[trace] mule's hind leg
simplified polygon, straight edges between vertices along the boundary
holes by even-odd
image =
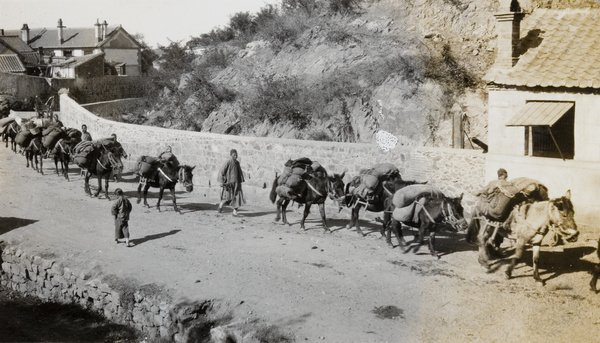
[[[525,243],[524,239],[520,238],[519,237],[515,243],[515,250],[514,254],[510,257],[509,256],[510,262],[510,263],[505,272],[506,276],[509,280],[512,276],[512,272],[517,262],[522,256],[524,249]]]
[[[281,210],[283,199],[280,197],[281,198],[277,199],[276,204],[277,214],[276,212],[275,222],[278,222],[281,218]]]
[[[287,207],[290,202],[290,200],[288,199],[282,199],[281,210],[282,221],[284,224],[291,225],[288,221],[287,218]]]
[[[541,243],[543,239],[544,235],[538,234],[536,234],[532,240],[531,242],[532,246],[532,251],[533,273],[533,277],[535,281],[544,284],[544,281],[540,278],[539,273],[539,262]]]
[[[478,262],[484,267],[489,269],[490,265],[489,263],[490,257],[488,252],[488,248],[487,243],[489,236],[489,231],[491,226],[486,223],[479,229],[479,233],[477,237],[478,249]]]
[[[429,247],[431,255],[439,259],[440,257],[437,253],[435,249],[436,229],[434,224],[430,231],[429,236]]]
[[[147,201],[147,196],[148,190],[150,187],[151,186],[147,183],[144,187],[143,198],[144,196],[144,206],[150,208],[150,207]]]
[[[141,192],[142,184],[143,183],[139,182],[137,190],[137,198],[136,202],[138,205],[141,201]]]
[[[331,232],[328,227],[326,217],[325,208],[325,204],[323,203],[319,204],[318,203],[319,210],[321,217],[324,230],[328,232]],[[307,205],[307,207],[310,207],[310,205]]]
[[[105,195],[108,201],[109,200],[110,202],[109,190],[108,192],[109,188],[109,177],[107,176],[105,176]]]
[[[172,198],[173,205],[176,212],[181,213],[177,206],[175,192],[175,186],[173,185],[170,189],[170,191]]]

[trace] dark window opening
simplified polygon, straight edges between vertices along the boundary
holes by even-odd
[[[568,111],[557,121],[551,126],[546,125],[532,126],[525,126],[525,155],[554,158],[570,159],[574,159],[574,107]]]

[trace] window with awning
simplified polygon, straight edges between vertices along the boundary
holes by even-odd
[[[525,155],[534,156],[568,159],[574,158],[574,114],[575,102],[553,101],[528,101],[521,110],[507,121],[506,126],[525,126]]]

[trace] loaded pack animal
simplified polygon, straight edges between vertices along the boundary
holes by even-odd
[[[54,162],[57,175],[60,175],[58,168],[59,161],[61,165],[61,171],[65,179],[69,180],[68,172],[69,164],[72,158],[74,151],[75,147],[81,140],[81,132],[76,129],[72,129],[73,134],[68,132],[69,138],[62,138],[57,141],[52,152],[54,156]]]
[[[402,179],[397,167],[389,163],[380,163],[369,169],[362,170],[359,175],[353,178],[346,186],[344,204],[351,209],[351,219],[345,228],[350,229],[354,226],[359,235],[364,236],[359,224],[359,216],[360,210],[364,207],[366,211],[373,212],[384,212],[386,200],[394,195],[395,191],[409,185],[416,184],[424,184],[428,181],[423,182],[411,181]],[[385,224],[385,212],[384,215],[384,223],[381,229],[381,235],[384,236]]]
[[[41,136],[38,135],[32,139],[29,144],[25,149],[25,153],[26,161],[27,162],[26,167],[29,168],[31,162],[31,167],[43,175],[43,156],[47,153],[47,149],[42,143]],[[39,157],[39,169],[38,166],[38,155]]]
[[[94,146],[94,143],[89,141],[82,141],[75,146],[74,161],[79,167],[85,169],[85,184],[84,189],[86,194],[92,196],[90,188],[89,181],[92,175],[96,176],[98,180],[98,190],[92,195],[96,198],[102,190],[102,177],[105,181],[104,193],[107,199],[111,200],[108,192],[109,184],[109,178],[114,169],[120,173],[123,168],[123,164],[118,154],[112,150],[110,145],[100,145]]]
[[[20,127],[17,122],[14,121],[7,124],[3,134],[3,139],[4,139],[6,143],[5,147],[8,147],[9,141],[10,139],[11,149],[12,151],[16,153],[17,151],[17,144],[15,140],[16,137],[20,130]]]
[[[196,166],[180,165],[171,161],[167,161],[161,164],[160,161],[149,156],[142,156],[138,161],[138,165],[136,169],[136,173],[139,177],[139,184],[137,190],[138,198],[136,203],[141,203],[141,191],[143,186],[143,197],[145,206],[150,207],[147,201],[147,195],[149,187],[159,188],[159,197],[155,208],[160,212],[160,205],[165,189],[171,190],[170,191],[175,212],[180,212],[176,202],[175,187],[178,182],[184,187],[187,192],[193,192],[193,171]]]
[[[326,170],[321,165],[306,158],[302,158],[295,160],[288,160],[285,164],[284,172],[279,176],[276,174],[269,197],[272,203],[276,203],[277,209],[276,221],[282,220],[283,223],[290,225],[287,219],[287,206],[293,201],[299,204],[304,204],[304,210],[299,226],[306,231],[305,222],[310,212],[311,205],[318,205],[324,230],[330,232],[326,219],[325,206],[325,202],[328,197],[336,203],[339,209],[341,209],[341,202],[344,196],[344,186],[343,179],[345,172],[340,175],[336,174],[329,176]]]
[[[404,187],[396,191],[394,195],[386,203],[386,209],[384,219],[384,225],[386,229],[386,241],[392,248],[391,233],[393,231],[399,246],[406,254],[413,246],[415,254],[423,244],[425,235],[429,233],[429,249],[432,256],[440,258],[435,249],[435,237],[439,227],[451,228],[456,231],[461,231],[467,228],[462,202],[462,194],[455,198],[445,196],[441,190],[429,185],[416,184]],[[402,225],[418,228],[418,232],[413,241],[408,246],[402,235]]]
[[[521,177],[513,179],[509,182],[505,181],[499,184],[491,183],[492,187],[488,186],[487,194],[480,198],[474,210],[473,216],[467,231],[467,242],[476,243],[483,240],[487,242],[484,246],[479,245],[480,255],[485,255],[485,259],[489,259],[490,255],[500,256],[499,248],[504,236],[496,234],[513,209],[518,205],[525,202],[542,201],[548,200],[548,188],[538,181],[530,178]]]
[[[527,244],[532,244],[533,268],[533,277],[536,282],[545,283],[540,277],[538,268],[541,244],[544,237],[549,233],[560,235],[565,242],[576,242],[579,234],[574,217],[574,208],[570,199],[572,194],[568,190],[565,195],[559,198],[543,201],[527,202],[517,205],[511,212],[508,218],[499,228],[498,233],[515,241],[514,245],[515,251],[512,256],[508,257],[509,265],[506,270],[506,276],[510,278],[517,261],[521,258]],[[488,257],[485,253],[479,255],[479,262],[487,268],[491,268]],[[482,239],[478,243],[485,246],[486,241]]]

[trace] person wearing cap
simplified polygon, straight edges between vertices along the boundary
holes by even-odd
[[[507,181],[508,175],[507,171],[503,168],[499,168],[497,172],[498,179],[491,181],[480,191],[475,195],[482,196],[486,197],[494,193],[496,188],[501,188],[511,184]]]
[[[114,217],[115,221],[115,243],[120,243],[120,239],[125,239],[126,246],[131,247],[135,245],[130,241],[129,227],[128,224],[132,207],[131,203],[123,193],[122,189],[118,188],[115,191],[115,195],[119,198],[112,204],[111,213]]]
[[[117,153],[120,157],[127,158],[128,156],[127,154],[120,143],[117,140],[117,136],[114,132],[112,135],[111,133],[111,139],[113,142],[114,149],[113,149],[115,153]]]
[[[218,212],[221,213],[224,205],[230,205],[233,209],[233,215],[236,216],[238,215],[237,209],[241,206],[245,204],[245,201],[242,189],[242,184],[245,180],[243,174],[239,161],[237,160],[238,154],[236,150],[232,149],[230,152],[230,158],[222,167],[219,174],[219,179],[222,188],[221,197],[221,201],[218,207]]]

